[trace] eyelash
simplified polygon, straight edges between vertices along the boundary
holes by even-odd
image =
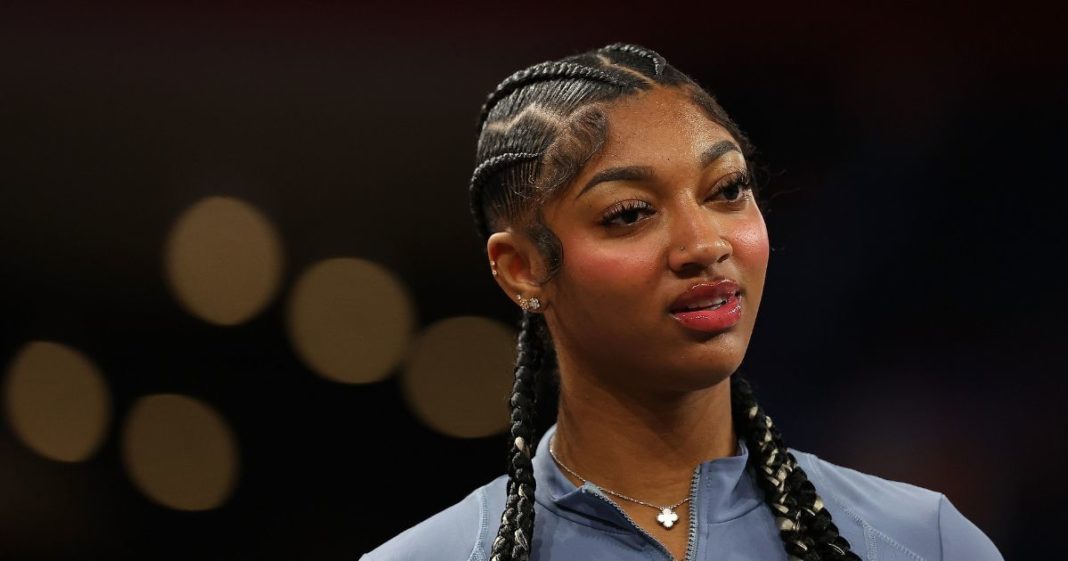
[[[612,224],[613,221],[629,212],[645,210],[652,211],[652,205],[642,200],[626,200],[618,203],[609,208],[602,217],[600,224],[605,227],[621,226],[625,227],[635,225],[639,220],[625,224]],[[726,184],[714,190],[710,198],[718,196],[729,189],[739,188],[738,198],[726,201],[730,203],[737,203],[746,199],[746,193],[752,189],[752,177],[747,171],[736,172]]]

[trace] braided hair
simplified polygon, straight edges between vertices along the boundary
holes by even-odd
[[[535,281],[543,285],[557,273],[563,262],[563,249],[557,237],[545,225],[539,208],[561,189],[602,146],[608,133],[604,107],[614,100],[656,87],[679,87],[709,118],[729,131],[748,160],[754,151],[749,141],[714,98],[689,77],[674,68],[658,53],[636,45],[617,43],[558,60],[540,63],[510,75],[493,90],[480,110],[477,128],[476,166],[469,187],[471,212],[478,232],[485,242],[491,233],[509,226],[520,229],[532,239],[548,265],[544,278]],[[860,560],[840,534],[814,487],[785,444],[779,432],[755,400],[749,384],[736,372],[731,377],[732,420],[751,451],[749,461],[778,525],[786,552],[794,559],[805,561]],[[558,377],[552,338],[542,315],[524,310],[521,320],[512,392],[509,402],[511,410],[507,497],[498,533],[491,546],[491,561],[528,561],[533,541],[535,482],[531,454],[535,444],[535,411],[540,393]]]

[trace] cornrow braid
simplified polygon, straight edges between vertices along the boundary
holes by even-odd
[[[483,217],[482,206],[482,184],[489,177],[505,168],[520,162],[526,162],[538,160],[541,155],[537,153],[519,152],[508,152],[488,159],[477,166],[473,173],[469,185],[469,195],[471,212],[478,231],[484,236],[488,236],[488,227]]]
[[[612,51],[624,52],[649,59],[653,65],[654,71],[654,76],[660,77],[667,63],[664,57],[653,51],[635,45],[622,43],[615,43],[598,49],[597,52],[602,53]]]
[[[757,403],[748,382],[736,372],[731,378],[732,409],[736,430],[742,433],[747,444],[754,453],[749,459],[756,473],[757,479],[773,512],[788,554],[803,561],[860,560],[851,550],[848,541],[840,535],[836,526],[807,476],[785,444],[779,431]]]
[[[582,65],[574,62],[558,61],[546,61],[517,72],[513,74],[500,83],[497,87],[487,98],[480,111],[477,133],[481,131],[493,106],[501,99],[513,92],[535,82],[540,81],[559,79],[574,79],[594,81],[600,82],[621,88],[629,87],[629,83],[600,69]]]
[[[544,320],[540,315],[529,312],[523,312],[517,347],[517,355],[512,393],[510,400],[511,414],[510,434],[512,439],[508,465],[509,480],[508,493],[500,527],[491,548],[491,561],[525,561],[529,559],[534,527],[534,494],[536,486],[531,458],[531,450],[534,445],[535,427],[535,375],[543,368],[547,356],[546,345],[541,335],[541,328]]]

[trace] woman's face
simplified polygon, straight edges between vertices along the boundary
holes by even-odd
[[[680,392],[704,388],[726,379],[742,362],[754,327],[770,254],[766,225],[745,180],[749,170],[736,142],[726,129],[710,120],[680,89],[656,88],[615,102],[605,110],[610,128],[603,148],[587,162],[575,179],[544,208],[544,222],[559,238],[563,248],[563,264],[557,276],[544,286],[545,314],[557,348],[562,371],[570,367],[640,391]],[[736,297],[712,311],[707,303],[723,293],[694,294],[703,310],[680,313],[677,299],[697,284],[711,284],[725,278],[736,282],[718,288]]]

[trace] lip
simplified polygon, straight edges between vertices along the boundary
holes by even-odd
[[[693,330],[707,333],[724,331],[732,327],[740,321],[742,315],[741,290],[736,282],[730,279],[722,279],[717,281],[700,283],[692,286],[675,300],[669,310],[670,315],[683,326]],[[718,300],[719,298],[726,301],[717,308],[703,308],[691,310],[686,309],[689,305],[698,304],[703,300]]]
[[[693,285],[680,295],[670,306],[669,313],[677,313],[702,300],[723,298],[727,299],[740,294],[741,290],[737,282],[728,278],[724,278],[711,282],[703,282]]]

